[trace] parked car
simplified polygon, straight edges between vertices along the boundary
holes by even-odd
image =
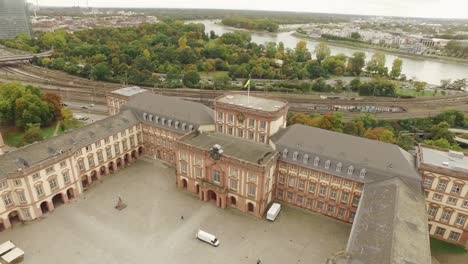
[[[87,106],[81,106],[81,109],[89,109],[89,107]]]
[[[197,233],[196,234],[196,238],[209,244],[216,247],[219,246],[220,242],[215,236],[211,234],[199,229]]]
[[[281,205],[277,203],[273,203],[270,208],[267,212],[267,214],[266,218],[271,221],[274,221],[280,212],[281,210]]]

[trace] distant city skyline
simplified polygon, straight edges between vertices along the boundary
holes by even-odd
[[[90,7],[138,8],[189,8],[212,9],[241,9],[273,11],[311,12],[322,13],[356,14],[361,15],[384,16],[419,17],[432,18],[449,18],[468,19],[468,1],[464,0],[402,0],[398,1],[392,0],[356,0],[352,1],[344,0],[330,0],[326,1],[314,0],[291,0],[287,1],[251,0],[238,0],[234,1],[222,0],[199,0],[195,2],[186,0],[161,0],[156,2],[152,0],[135,0],[131,1],[125,0],[39,0],[39,5],[48,6],[78,6],[86,7],[88,2]],[[35,4],[37,0],[26,0]]]

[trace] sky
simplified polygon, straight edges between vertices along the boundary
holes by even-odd
[[[90,7],[118,7],[141,8],[147,7],[158,8],[202,8],[225,9],[239,9],[262,10],[314,12],[323,13],[358,14],[366,15],[387,16],[429,17],[438,18],[457,18],[468,19],[468,0],[283,0],[279,1],[275,0],[38,0],[39,5],[56,6],[74,6],[79,5],[85,7],[88,1]],[[26,0],[35,4],[36,0]]]

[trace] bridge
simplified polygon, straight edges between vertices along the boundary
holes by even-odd
[[[14,63],[27,61],[31,61],[34,57],[39,58],[49,57],[53,54],[53,50],[52,50],[44,52],[34,54],[16,55],[12,55],[8,56],[0,57],[0,64],[4,63],[9,64]]]

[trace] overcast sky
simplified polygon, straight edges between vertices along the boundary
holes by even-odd
[[[199,8],[232,9],[270,10],[289,11],[296,11],[330,13],[356,14],[373,15],[402,16],[423,17],[452,18],[461,18],[468,19],[468,0],[280,0],[282,1],[273,0],[38,0],[40,5],[57,6],[71,6],[75,5],[86,6],[87,1],[91,7],[130,7],[134,8],[141,7],[166,8]],[[37,0],[26,0],[35,3]]]

